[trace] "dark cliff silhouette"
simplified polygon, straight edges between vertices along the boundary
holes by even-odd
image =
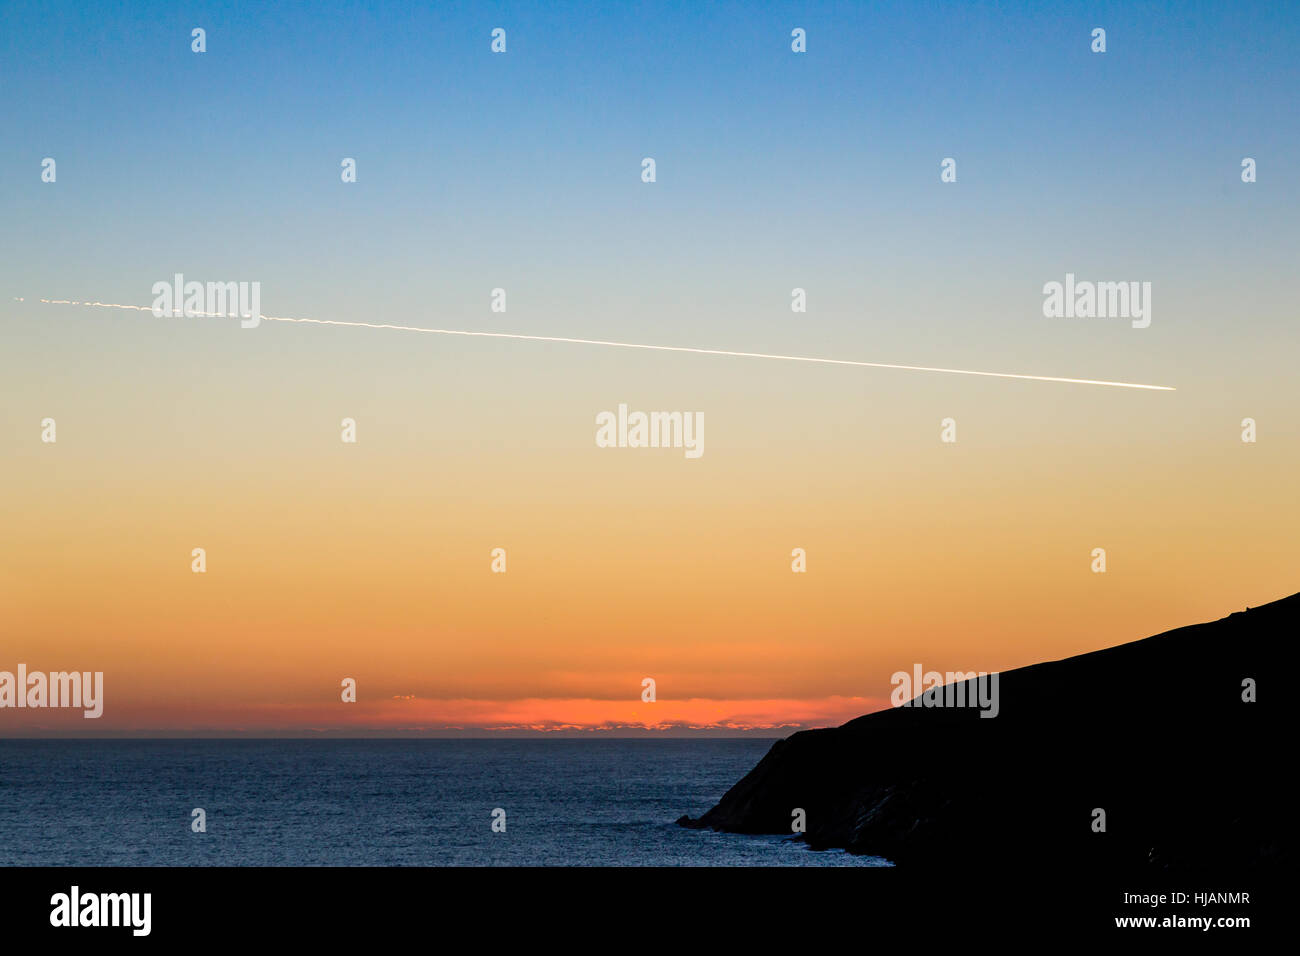
[[[998,716],[982,719],[977,708],[893,708],[861,717],[835,728],[804,731],[777,742],[758,764],[697,821],[683,815],[681,825],[745,833],[790,834],[793,808],[806,810],[808,845],[882,856],[904,867],[946,864],[971,869],[1046,865],[1174,871],[1255,871],[1291,862],[1290,809],[1282,804],[1295,754],[1292,732],[1281,720],[1291,710],[1293,643],[1300,632],[1300,593],[1273,603],[1117,647],[1000,673]],[[1256,702],[1243,702],[1244,680],[1255,681]],[[1096,808],[1105,810],[1105,832],[1093,831]]]

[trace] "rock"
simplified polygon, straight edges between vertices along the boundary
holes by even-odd
[[[1003,672],[999,678],[999,714],[987,720],[974,708],[893,708],[858,718],[839,727],[801,732],[776,742],[758,764],[699,819],[679,818],[681,826],[755,834],[789,834],[792,808],[806,809],[808,845],[882,856],[900,865],[1005,866],[1133,867],[1165,871],[1248,870],[1290,862],[1289,815],[1283,805],[1290,751],[1282,736],[1292,683],[1292,644],[1300,628],[1300,593],[1226,618],[1059,661]],[[1242,701],[1245,678],[1255,679],[1257,702]],[[1105,832],[1094,831],[1094,810],[1105,810]]]

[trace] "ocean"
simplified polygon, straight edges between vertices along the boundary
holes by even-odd
[[[468,740],[0,740],[0,866],[110,865],[115,866],[404,866],[487,865],[786,866],[886,865],[884,860],[832,851],[814,852],[792,837],[735,835],[684,829],[673,822],[684,812],[697,817],[759,761],[773,741],[757,739],[664,740],[628,739]],[[192,810],[205,810],[206,833],[191,832]],[[494,810],[504,810],[505,832],[493,832]]]

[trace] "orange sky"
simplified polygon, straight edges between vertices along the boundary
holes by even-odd
[[[851,374],[676,357],[547,352],[543,368],[525,348],[498,349],[482,388],[419,373],[420,355],[389,357],[390,370],[288,378],[258,353],[210,354],[208,373],[183,364],[199,343],[157,345],[48,388],[41,364],[19,375],[4,424],[11,447],[0,560],[1,668],[104,670],[105,717],[93,722],[55,711],[0,711],[0,732],[302,732],[368,729],[773,728],[830,725],[886,705],[895,670],[997,670],[1108,646],[1283,596],[1297,589],[1290,549],[1299,529],[1294,506],[1295,428],[1258,398],[1209,415],[1198,391],[1114,394],[1070,386]],[[595,448],[594,414],[621,401],[643,408],[700,408],[709,422],[705,456],[693,461],[674,451]],[[1236,408],[1262,408],[1265,441],[1241,443]],[[340,443],[337,422],[347,412],[359,420],[359,443]],[[347,353],[358,341],[331,330],[316,346]],[[957,445],[939,442],[939,420],[952,414],[960,425]],[[57,415],[58,443],[40,443],[38,422]],[[1092,574],[1090,550],[1108,549],[1108,573]],[[791,573],[791,548],[807,549],[808,573]],[[491,548],[507,548],[507,573],[491,573]],[[358,681],[358,703],[340,701],[342,678]],[[207,573],[191,573],[193,547],[207,549]],[[657,701],[640,701],[643,678],[657,681]]]
[[[1187,18],[1126,13],[1105,56],[1090,52],[1089,24],[1000,3],[990,17],[918,18],[912,5],[842,4],[797,54],[779,10],[742,16],[726,4],[678,17],[594,6],[577,39],[567,6],[540,3],[512,30],[509,55],[491,53],[476,10],[419,3],[391,16],[287,18],[278,5],[247,5],[199,54],[145,3],[58,16],[46,4],[8,5],[0,208],[8,241],[0,263],[0,670],[104,671],[104,717],[0,708],[0,733],[452,733],[529,728],[740,732],[833,724],[887,703],[895,671],[995,671],[1111,646],[1300,591],[1300,385],[1295,269],[1300,240],[1295,25],[1279,3],[1248,17],[1228,5]],[[180,276],[198,283],[256,283],[266,316],[548,337],[542,341],[287,322],[153,316],[154,287]],[[703,414],[704,452],[596,447],[596,417],[619,408]],[[1173,386],[1152,391],[573,344],[560,338]],[[1045,315],[1044,286],[1067,278],[1145,287],[1143,318]],[[791,549],[805,549],[808,573],[791,573]],[[192,549],[206,549],[207,573],[191,573]],[[1107,550],[1107,573],[1091,572],[1093,548]],[[356,679],[358,702],[340,700],[342,679]],[[340,441],[343,418],[356,420],[357,443]],[[507,549],[508,572],[490,571],[496,547]],[[1243,418],[1257,422],[1257,442],[1241,441]],[[142,311],[54,303],[124,303]]]

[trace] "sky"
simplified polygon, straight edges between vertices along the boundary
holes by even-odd
[[[0,381],[0,669],[103,671],[105,713],[0,709],[0,735],[161,734],[789,733],[887,707],[895,671],[1001,670],[1107,647],[1297,592],[1298,319],[1300,10],[1289,4],[842,3],[826,4],[5,4],[0,42]],[[616,341],[1168,385],[1153,391],[326,325],[173,317],[40,300],[151,305],[153,284],[179,274],[197,281],[258,281],[265,315]],[[1070,273],[1082,280],[1151,282],[1151,322],[1043,316],[1043,286]],[[703,414],[705,451],[597,447],[595,416],[618,407]],[[206,53],[191,52],[192,28],[206,30]],[[492,573],[492,549],[506,549],[507,572]],[[357,182],[341,182],[342,159],[356,160]],[[956,159],[956,182],[940,182],[943,159]],[[1257,182],[1242,182],[1242,158],[1256,160]],[[806,30],[807,52],[791,51],[792,29]],[[806,290],[807,312],[792,312],[792,289]]]

